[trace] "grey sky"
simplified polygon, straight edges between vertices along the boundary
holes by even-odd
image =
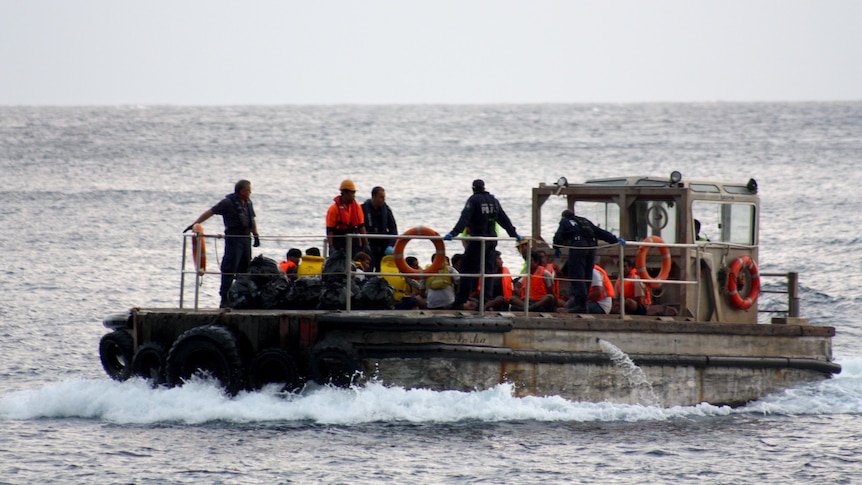
[[[134,0],[0,0],[0,105],[211,104],[426,103],[847,100],[862,100],[862,0],[606,0],[602,1],[496,0],[353,0],[314,1]]]

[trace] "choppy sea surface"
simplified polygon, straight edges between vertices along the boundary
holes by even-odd
[[[862,102],[836,103],[752,103],[441,106],[118,107],[0,107],[0,476],[2,483],[862,483],[862,276],[858,267],[862,250]],[[628,175],[667,175],[675,169],[692,178],[758,182],[762,199],[760,267],[763,272],[799,271],[803,314],[815,325],[835,325],[834,354],[844,371],[831,380],[785,390],[737,409],[707,405],[671,408],[576,402],[554,397],[515,398],[507,385],[480,392],[434,392],[369,385],[351,390],[311,386],[298,395],[281,395],[273,389],[227,397],[204,381],[173,389],[153,389],[139,379],[118,383],[107,378],[97,357],[104,316],[136,306],[178,305],[183,229],[245,177],[250,180],[263,244],[256,252],[280,260],[289,247],[271,236],[292,236],[297,247],[320,245],[324,214],[342,179],[353,178],[363,200],[375,184],[384,186],[401,230],[420,224],[446,232],[454,225],[474,178],[483,178],[523,235],[530,235],[530,189],[537,183]],[[217,304],[217,279],[212,277],[201,287],[204,304]],[[209,233],[222,231],[216,217],[205,224]],[[515,250],[506,247],[504,260],[516,262]]]

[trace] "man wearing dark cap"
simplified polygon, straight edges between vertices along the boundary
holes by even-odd
[[[562,212],[558,229],[554,235],[553,242],[557,257],[561,247],[569,249],[568,258],[566,265],[570,284],[570,298],[567,304],[570,313],[587,313],[587,299],[595,262],[595,248],[599,239],[612,244],[617,243],[624,245],[626,241],[595,225],[586,218],[576,216],[573,210],[567,209]]]
[[[485,190],[485,184],[483,180],[477,179],[472,182],[473,195],[467,201],[458,221],[451,231],[444,236],[444,240],[451,240],[455,234],[460,234],[465,228],[469,229],[470,237],[496,237],[496,225],[500,225],[509,235],[519,241],[523,239],[517,233],[515,228],[501,206],[499,201]],[[482,266],[482,241],[468,241],[461,262],[460,273],[479,273]],[[468,300],[470,292],[476,288],[478,278],[474,277],[462,276],[457,295],[452,305],[452,309],[463,309],[464,303]],[[485,252],[484,269],[485,274],[498,272],[496,265],[496,241],[484,241]],[[485,301],[491,301],[493,285],[483,283],[482,287],[486,296]]]

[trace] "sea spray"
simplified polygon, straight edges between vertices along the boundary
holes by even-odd
[[[599,344],[603,351],[608,354],[615,366],[623,371],[624,375],[635,390],[639,404],[650,406],[660,406],[661,404],[644,372],[634,363],[628,355],[616,346],[605,340],[599,339]]]

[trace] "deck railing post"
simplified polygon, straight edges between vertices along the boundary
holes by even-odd
[[[184,291],[185,273],[186,259],[187,243],[188,239],[184,235],[183,240],[183,246],[181,266],[181,278],[180,287],[179,304],[179,308],[183,308],[184,302]]]
[[[349,233],[346,236],[346,245],[345,249],[346,257],[346,263],[345,274],[346,278],[345,283],[345,292],[346,304],[345,308],[347,312],[351,311],[351,304],[352,294],[351,294],[353,266],[352,255],[352,241],[353,235]]]
[[[799,317],[800,313],[800,298],[798,292],[798,272],[788,272],[787,277],[788,303],[789,313],[788,311],[790,317]]]
[[[625,309],[626,305],[625,288],[626,279],[628,275],[624,273],[624,260],[625,256],[624,247],[621,243],[619,246],[619,254],[618,269],[619,273],[618,281],[621,283],[617,289],[618,293],[617,297],[620,309],[619,308],[620,319],[625,319]]]

